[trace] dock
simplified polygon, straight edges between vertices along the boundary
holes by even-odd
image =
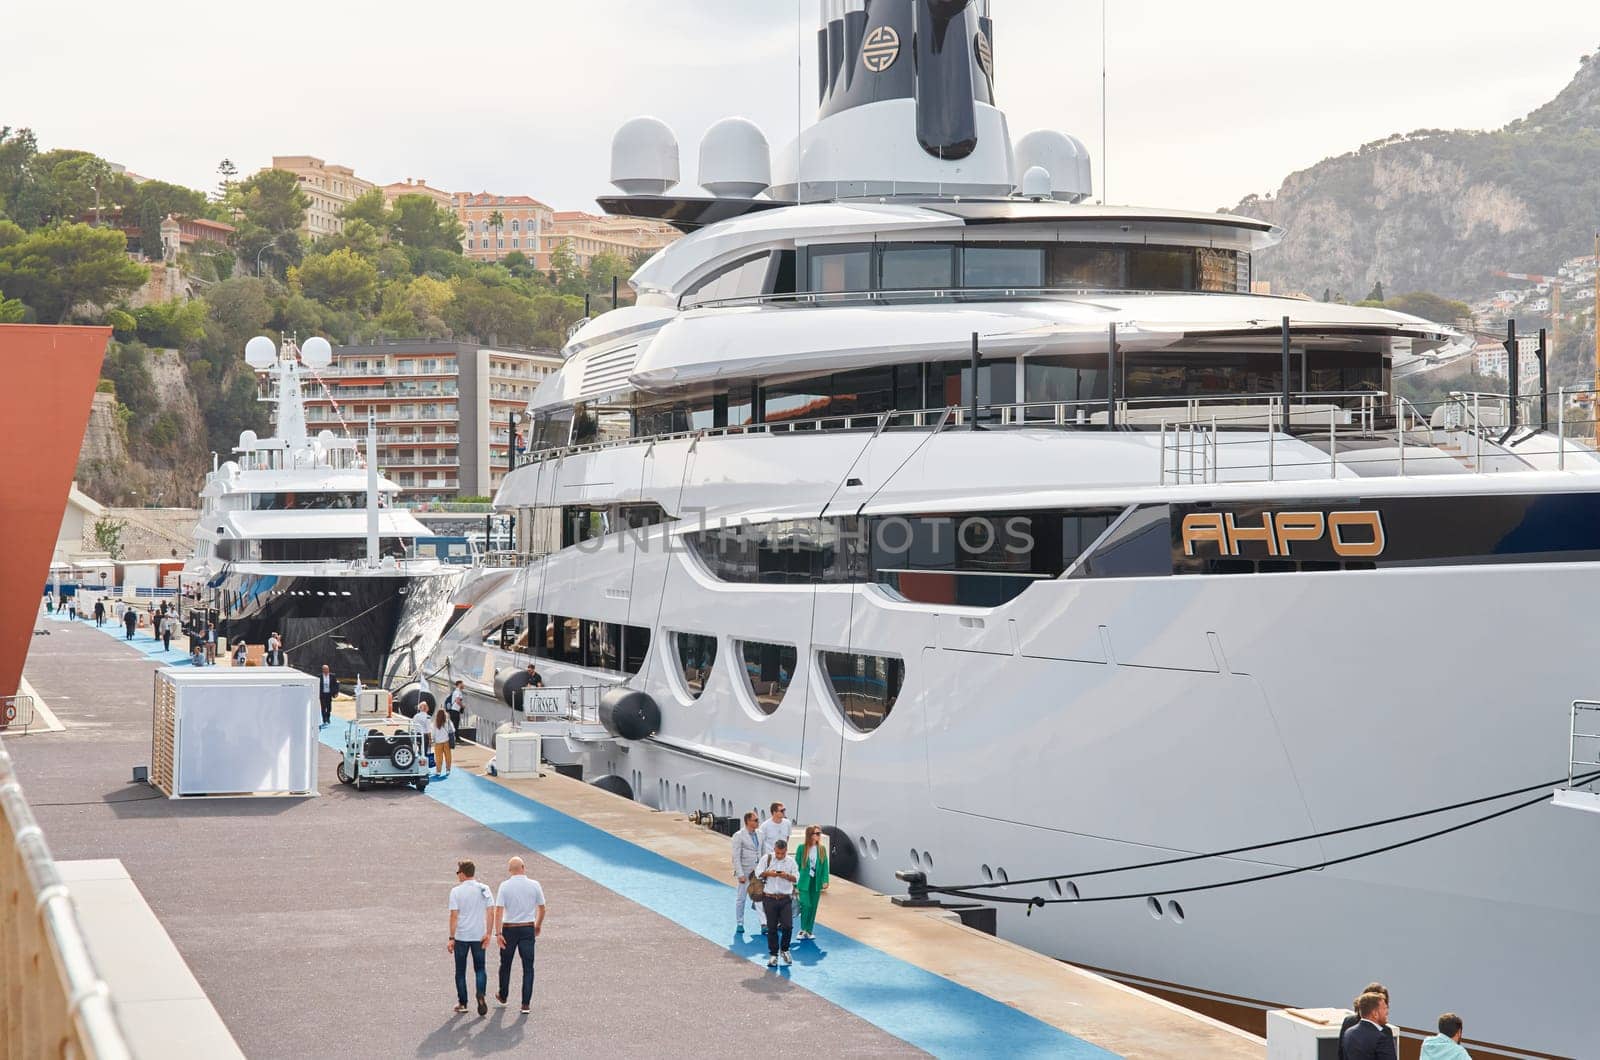
[[[131,774],[149,759],[152,672],[168,659],[86,626],[41,618],[25,674],[63,729],[6,740],[22,785],[57,860],[119,861],[245,1057],[296,1058],[362,1055],[417,1056],[488,1055],[514,1051],[552,1055],[747,1056],[766,1039],[792,1045],[809,1037],[837,1056],[1266,1057],[1264,1040],[1099,977],[836,878],[822,904],[815,941],[794,944],[794,967],[769,970],[762,935],[734,936],[727,839],[674,813],[655,811],[550,771],[518,781],[482,776],[488,750],[463,744],[452,776],[421,793],[399,788],[358,792],[333,780],[342,721],[322,729],[321,794],[315,798],[167,800]],[[484,882],[498,884],[510,855],[522,855],[550,898],[531,1016],[491,1005],[488,1017],[455,1015],[451,963],[445,952],[447,895],[457,858],[475,859]],[[117,943],[91,934],[90,949]],[[488,965],[493,995],[497,955]]]

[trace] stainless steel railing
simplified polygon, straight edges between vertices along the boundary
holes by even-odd
[[[18,783],[10,756],[0,744],[0,885],[0,925],[0,983],[5,986],[0,1015],[0,1056],[82,1058],[89,1060],[132,1060],[132,1053],[118,1021],[110,992],[94,965],[66,887]],[[39,968],[52,970],[54,974],[38,975]]]

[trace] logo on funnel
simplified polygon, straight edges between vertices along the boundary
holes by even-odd
[[[874,73],[884,72],[896,62],[900,51],[900,38],[896,30],[889,26],[879,26],[870,32],[863,43],[862,54],[862,62],[867,69]]]

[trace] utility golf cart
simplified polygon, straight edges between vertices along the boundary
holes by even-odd
[[[353,785],[360,791],[370,784],[413,785],[419,792],[425,790],[428,782],[428,766],[424,749],[424,736],[405,727],[390,724],[368,723],[353,719],[347,723],[343,756],[337,768],[337,776],[340,782]]]

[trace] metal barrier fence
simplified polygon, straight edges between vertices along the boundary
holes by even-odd
[[[109,990],[93,964],[66,888],[17,781],[10,756],[0,744],[0,931],[0,1056],[70,1060],[132,1060],[132,1054],[117,1020]]]
[[[33,696],[19,695],[0,697],[0,732],[26,733],[35,722],[36,714]]]

